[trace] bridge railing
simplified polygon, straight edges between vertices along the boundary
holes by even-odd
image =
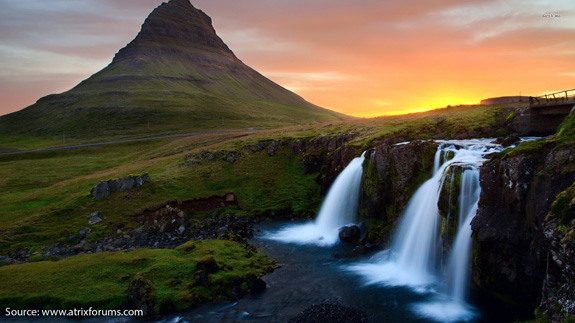
[[[567,90],[546,94],[536,97],[529,97],[530,105],[543,105],[555,103],[559,103],[569,101],[575,101],[575,89],[570,89],[572,90]]]

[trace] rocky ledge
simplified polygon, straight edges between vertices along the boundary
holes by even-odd
[[[29,248],[20,249],[8,255],[0,255],[0,260],[6,264],[20,263],[33,260],[55,260],[80,254],[115,251],[129,251],[144,247],[157,249],[162,248],[173,248],[190,240],[197,240],[214,239],[229,240],[244,243],[247,248],[253,248],[247,244],[247,239],[253,237],[253,225],[260,220],[254,215],[248,216],[224,215],[214,212],[211,217],[203,219],[194,219],[186,215],[184,211],[175,206],[167,204],[154,211],[148,211],[136,216],[137,220],[141,225],[137,228],[127,228],[120,224],[115,232],[97,241],[88,241],[92,230],[89,226],[80,229],[77,236],[71,236],[68,240],[76,243],[57,243],[43,247],[40,251],[32,253]]]

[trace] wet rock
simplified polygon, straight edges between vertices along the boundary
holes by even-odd
[[[300,313],[300,314],[288,321],[290,323],[312,323],[319,322],[342,323],[365,323],[369,322],[369,318],[367,314],[353,307],[344,306],[338,303],[323,303],[319,304],[314,304]]]
[[[343,242],[354,243],[358,241],[360,237],[361,233],[360,229],[357,225],[354,225],[350,226],[345,226],[339,229],[339,239]]]
[[[516,134],[512,134],[505,137],[500,137],[494,142],[500,144],[504,147],[507,147],[517,143],[520,141],[520,137]]]
[[[260,278],[257,278],[249,284],[250,289],[251,293],[260,293],[266,290],[267,284],[267,283]]]

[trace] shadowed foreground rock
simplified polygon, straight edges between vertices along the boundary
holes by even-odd
[[[360,323],[369,322],[367,314],[353,307],[344,306],[338,303],[323,303],[319,304],[314,304],[300,313],[299,315],[289,320],[289,323],[327,322],[334,323]]]

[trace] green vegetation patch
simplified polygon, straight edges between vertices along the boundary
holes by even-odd
[[[200,302],[230,297],[233,286],[241,286],[249,276],[260,276],[274,268],[271,260],[241,244],[220,240],[190,241],[174,249],[140,249],[130,252],[107,252],[74,256],[56,262],[45,261],[0,267],[0,304],[4,307],[19,309],[65,309],[93,307],[99,309],[120,309],[138,306],[129,302],[128,287],[135,277],[145,277],[146,282],[153,291],[152,302],[154,306],[152,313],[186,309]],[[211,267],[203,281],[199,281],[197,275],[198,270],[205,270],[206,257],[211,258],[218,268]]]

